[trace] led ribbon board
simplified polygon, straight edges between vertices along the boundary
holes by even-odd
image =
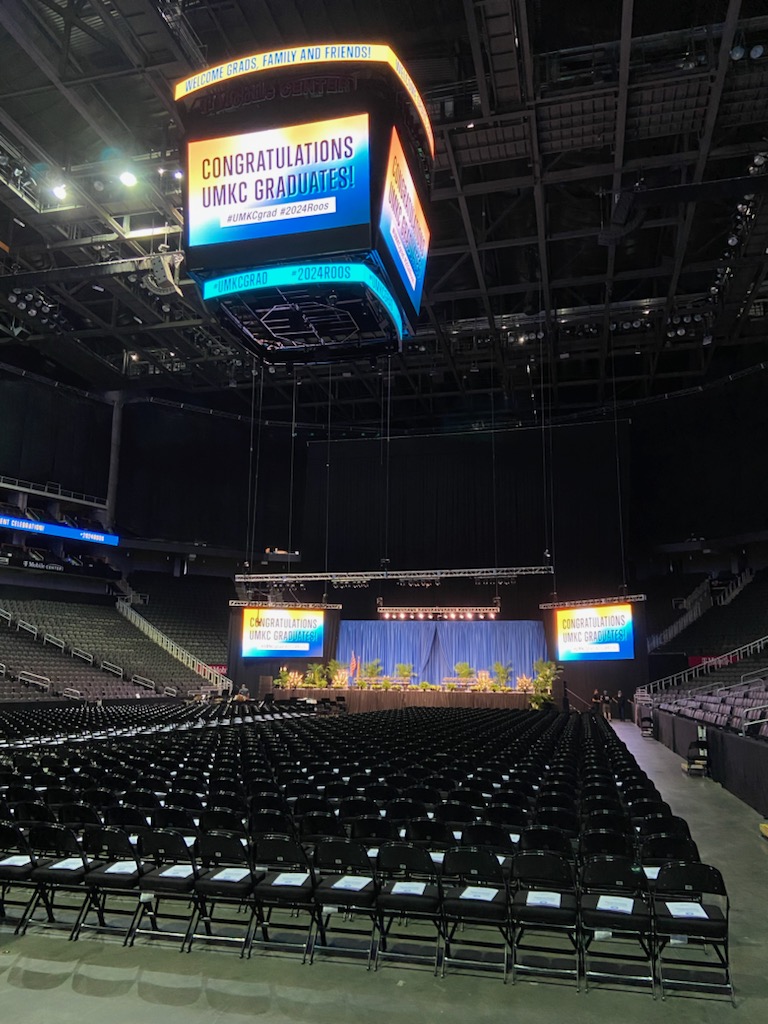
[[[604,660],[628,660],[634,658],[634,647],[632,606],[627,604],[587,607],[557,608],[556,613],[556,624],[558,655],[559,661]]]
[[[415,311],[419,312],[426,268],[430,233],[414,182],[407,163],[397,131],[393,127],[386,174],[380,221],[380,231]]]
[[[0,515],[0,527],[45,536],[51,536],[90,543],[118,546],[119,542],[119,537],[115,535],[88,530],[67,527],[56,524]]]
[[[270,289],[314,286],[322,284],[335,285],[358,284],[364,286],[378,299],[390,318],[397,332],[398,339],[402,339],[404,330],[403,317],[398,305],[388,288],[372,270],[364,264],[345,262],[321,262],[315,263],[297,264],[255,269],[210,279],[203,283],[203,299],[208,300],[217,299],[236,293]]]
[[[175,87],[174,98],[179,101],[201,89],[218,85],[244,75],[325,63],[375,63],[389,66],[406,90],[417,112],[428,141],[430,153],[433,158],[435,151],[434,136],[425,104],[408,72],[392,49],[388,45],[348,43],[344,44],[307,46],[260,52],[204,69],[177,83]]]
[[[193,247],[264,239],[319,230],[367,225],[370,219],[368,114],[361,114],[329,120],[189,142],[188,147],[188,195],[186,211],[189,246]]]
[[[306,658],[323,657],[323,645],[324,612],[320,609],[300,608],[287,609],[270,607],[262,608],[245,607],[243,611],[241,653],[243,658],[265,658],[294,656]]]

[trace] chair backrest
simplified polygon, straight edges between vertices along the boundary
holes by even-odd
[[[67,826],[56,824],[34,824],[29,831],[29,845],[35,852],[39,856],[51,855],[56,856],[71,856],[83,859],[84,855],[83,849],[75,833]]]
[[[663,864],[654,883],[655,893],[657,898],[675,893],[689,899],[711,894],[727,898],[727,891],[720,871],[713,866],[696,861],[680,862]]]
[[[637,894],[647,898],[648,886],[646,876],[631,856],[598,855],[585,862],[581,870],[580,884],[583,892],[608,892],[625,891],[627,895]]]
[[[485,884],[504,887],[506,884],[502,870],[496,855],[489,850],[469,847],[448,849],[445,853],[442,869],[443,878],[454,878],[464,883],[481,885]]]
[[[191,865],[197,875],[197,865],[181,833],[171,829],[154,829],[150,828],[139,836],[139,851],[142,858],[153,861],[157,867],[168,864],[178,864]]]
[[[409,843],[395,842],[385,844],[379,848],[377,859],[377,870],[383,875],[406,879],[414,877],[427,877],[433,880],[437,879],[437,870],[435,864],[426,849]]]
[[[138,855],[135,847],[131,842],[127,833],[119,828],[108,826],[102,826],[88,829],[84,835],[82,843],[84,850],[88,856],[108,861],[117,860],[127,860],[134,861],[138,864]]]
[[[360,873],[370,875],[374,872],[364,844],[348,838],[329,838],[319,840],[315,846],[314,857],[315,866],[321,871]]]
[[[280,836],[256,837],[254,852],[254,859],[257,864],[283,869],[293,867],[303,870],[310,870],[310,864],[306,852],[299,842],[291,838]]]
[[[447,823],[439,820],[424,817],[411,820],[405,826],[406,833],[405,837],[408,842],[440,847],[455,846],[456,840],[452,831]]]
[[[204,867],[223,865],[252,866],[248,844],[242,839],[229,833],[215,832],[202,834],[199,840],[198,850],[200,859]]]
[[[650,862],[685,861],[692,862],[700,860],[697,846],[690,837],[676,834],[666,835],[658,834],[647,837],[643,840],[640,847],[640,859],[643,863]]]
[[[521,833],[519,850],[524,851],[546,851],[556,853],[568,858],[572,857],[572,849],[570,841],[567,835],[558,829],[548,826],[530,826]]]
[[[560,890],[570,890],[574,888],[574,878],[572,866],[568,859],[556,853],[550,852],[539,851],[535,852],[522,852],[517,854],[512,863],[512,878],[521,888],[543,888],[550,887]]]

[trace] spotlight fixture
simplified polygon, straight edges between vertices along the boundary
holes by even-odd
[[[58,200],[62,201],[66,198],[67,192],[67,188],[64,183],[60,183],[51,188],[51,192]]]
[[[765,47],[761,42],[752,46],[749,52],[750,59],[754,61],[759,60],[764,56],[765,52]]]
[[[738,43],[732,47],[730,51],[730,56],[733,61],[739,61],[743,59],[746,53],[745,45]]]
[[[125,170],[119,175],[119,179],[122,184],[127,187],[133,187],[136,185],[138,180],[135,174],[129,170]]]

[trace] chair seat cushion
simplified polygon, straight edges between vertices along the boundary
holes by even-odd
[[[727,935],[727,920],[720,907],[715,905],[702,904],[707,916],[706,918],[694,917],[674,917],[669,911],[666,901],[656,900],[654,904],[657,934],[665,936],[676,935],[714,939],[725,939]]]
[[[142,891],[157,892],[171,894],[191,892],[196,880],[194,872],[190,865],[185,874],[181,874],[181,867],[187,868],[187,865],[167,865],[160,868],[152,868],[139,878],[139,887]],[[178,872],[169,873],[170,868],[179,868]]]
[[[544,906],[536,904],[528,904],[528,891],[520,891],[513,896],[512,916],[517,922],[528,926],[551,927],[575,927],[577,916],[577,903],[574,895],[567,893],[562,893],[559,907]]]
[[[439,890],[436,885],[426,884],[423,895],[391,892],[395,882],[388,882],[381,890],[377,899],[377,906],[383,914],[398,914],[427,915],[434,914],[439,910],[440,898]]]
[[[279,879],[286,872],[278,871],[267,871],[263,878],[254,887],[253,891],[259,901],[266,903],[282,903],[294,905],[305,905],[311,901],[313,893],[313,883],[310,875],[300,885],[290,884],[280,884]]]
[[[88,872],[85,879],[86,886],[103,889],[124,890],[129,890],[136,887],[140,878],[150,869],[145,865],[141,865],[141,869],[137,868],[136,864],[130,861],[111,861]]]
[[[243,899],[252,893],[256,882],[264,877],[264,872],[254,875],[248,868],[214,868],[197,882],[194,887],[196,892],[209,897]]]
[[[584,894],[581,900],[581,920],[583,927],[591,931],[602,930],[619,932],[646,933],[651,930],[651,921],[650,908],[638,899],[633,900],[632,912],[627,913],[602,909],[597,907],[600,896],[596,894]]]
[[[462,898],[468,887],[464,884],[450,888],[445,892],[443,900],[443,911],[446,917],[453,920],[462,919],[470,921],[491,922],[503,922],[507,920],[509,915],[509,907],[506,891],[501,889],[496,890],[492,899],[488,900],[479,898]]]
[[[372,878],[361,889],[351,889],[338,884],[346,876],[338,875],[330,875],[323,878],[318,884],[315,891],[315,898],[317,902],[326,905],[367,908],[373,906],[377,897],[377,886]]]

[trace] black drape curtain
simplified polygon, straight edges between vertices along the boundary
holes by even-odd
[[[26,379],[0,379],[0,474],[36,483],[54,482],[69,490],[105,497],[108,477],[112,407],[108,404]]]
[[[473,567],[543,564],[547,547],[557,556],[558,586],[565,597],[593,596],[605,589],[614,594],[622,579],[616,475],[616,452],[612,422],[552,428],[552,433],[534,429],[497,432],[494,445],[489,431],[424,438],[394,438],[388,444],[379,440],[343,441],[331,443],[329,517],[325,517],[327,443],[309,443],[303,539],[304,564],[308,567],[323,567],[327,525],[329,564],[335,568],[354,569],[378,568],[382,558],[398,569]],[[626,475],[626,424],[619,423],[620,470]],[[554,508],[554,539],[550,531]]]

